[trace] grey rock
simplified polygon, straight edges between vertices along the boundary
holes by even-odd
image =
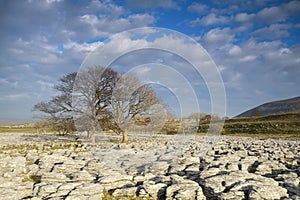
[[[274,177],[275,177],[288,169],[286,167],[284,164],[280,163],[277,161],[269,161],[269,160],[261,163],[256,169],[255,173],[257,174],[264,175],[268,175]]]
[[[46,183],[65,183],[71,180],[69,179],[71,178],[69,178],[64,174],[52,172],[45,172],[43,173],[39,172],[41,175],[41,182]]]
[[[268,200],[281,199],[285,197],[288,197],[286,189],[281,187],[274,187],[271,185],[258,185],[260,186],[251,185],[249,189],[249,198],[252,199],[264,199]]]
[[[200,199],[198,200],[206,199],[206,198],[203,193],[201,187],[196,182],[189,180],[183,180],[178,182],[177,182],[168,187],[166,191],[166,198],[167,200],[178,199],[184,199],[189,200]]]
[[[21,149],[15,143],[16,149],[10,147],[5,150],[1,149],[1,139],[0,144],[0,199],[94,199],[101,199],[104,190],[109,191],[117,198],[122,199],[136,196],[140,198],[161,199],[291,199],[299,199],[300,194],[299,187],[299,181],[300,169],[298,165],[300,149],[299,140],[282,140],[229,137],[224,136],[218,137],[212,136],[207,140],[202,137],[196,137],[189,141],[178,134],[176,141],[173,136],[159,135],[146,135],[132,134],[130,143],[117,146],[102,138],[95,145],[87,144],[80,147],[73,144],[58,144],[54,141],[49,140],[45,143],[39,143],[39,137],[33,138],[39,148],[23,145]],[[215,145],[209,142],[219,140]],[[31,146],[32,141],[26,141]],[[201,143],[207,143],[206,147]],[[209,153],[204,155],[204,151]],[[35,176],[39,178],[31,178]]]
[[[33,183],[31,182],[23,182],[19,181],[21,182],[15,182],[7,183],[9,182],[4,182],[5,187],[1,186],[0,187],[0,199],[9,199],[13,200],[18,199],[22,199],[28,197],[33,196]],[[6,181],[4,180],[3,180],[1,181]]]
[[[44,197],[49,196],[49,195],[57,192],[57,188],[61,185],[58,183],[48,184],[42,183],[38,183],[40,184],[36,184],[34,190],[34,196],[39,197]]]
[[[53,154],[51,155],[47,155],[39,159],[39,166],[42,172],[50,172],[54,167],[54,165],[59,165],[64,163],[68,158],[64,156],[57,154]]]
[[[256,169],[252,168],[254,169],[250,168],[254,165],[254,163],[258,162],[258,158],[255,156],[248,156],[243,159],[241,159],[240,164],[240,166],[241,170],[250,171],[254,171],[257,169],[255,168]]]
[[[86,162],[87,161],[81,160],[75,160],[67,158],[66,157],[62,164],[55,164],[53,167],[52,172],[67,174],[70,174],[78,171],[85,166]]]
[[[79,186],[72,190],[66,198],[66,200],[82,199],[93,200],[102,199],[103,193],[104,188],[101,185],[97,184],[81,184],[83,185],[79,185]]]
[[[0,175],[8,177],[12,176],[16,176],[20,174],[23,174],[27,172],[25,166],[26,162],[26,158],[21,156],[12,157],[10,156],[4,156],[0,162]]]
[[[68,176],[72,177],[71,180],[75,182],[93,182],[95,178],[94,176],[93,176],[88,172],[84,170],[80,171],[78,171],[74,173],[73,173],[70,175]]]
[[[144,191],[148,194],[149,194],[149,196],[155,199],[163,199],[165,196],[165,192],[167,185],[168,184],[162,183],[157,183],[157,184],[153,181],[146,181],[148,182],[144,182],[143,187]]]
[[[80,185],[82,184],[80,183],[64,183],[66,184],[59,185],[57,189],[56,193],[53,194],[48,197],[52,197],[50,198],[58,197],[66,197],[70,192],[71,191],[73,190]]]
[[[166,173],[169,167],[169,163],[164,161],[156,161],[158,162],[153,162],[149,168],[149,172],[150,172],[156,175],[161,175]]]
[[[128,188],[124,188],[116,189],[112,194],[112,196],[119,197],[128,197],[133,198],[131,197],[136,197],[137,187],[126,187]]]
[[[255,198],[259,195],[261,195],[261,198],[270,199],[277,199],[287,196],[287,190],[279,186],[277,182],[273,179],[250,173],[243,171],[233,171],[227,172],[217,174],[204,179],[204,183],[202,183],[207,192],[206,196],[207,195],[210,199],[223,193],[230,193],[225,195],[227,199],[229,195],[236,194],[242,195],[236,191],[246,191],[251,197]],[[266,190],[272,192],[272,194],[269,194],[270,192],[262,192]]]
[[[134,187],[135,185],[133,181],[133,176],[121,174],[119,175],[112,175],[103,177],[99,179],[99,182],[107,191],[113,189],[127,187]]]

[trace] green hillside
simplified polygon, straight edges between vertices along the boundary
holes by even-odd
[[[242,113],[235,117],[237,118],[244,117],[261,116],[265,116],[277,114],[294,113],[300,113],[300,97],[294,97],[296,98],[292,98],[283,100],[269,102],[261,105],[249,110]]]
[[[224,128],[222,134],[279,134],[291,134],[295,136],[300,137],[300,113],[291,113],[287,114],[272,115],[260,117],[236,118],[225,120]],[[209,123],[199,125],[198,132],[204,132],[208,129]]]

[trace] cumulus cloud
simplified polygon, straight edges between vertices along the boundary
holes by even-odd
[[[84,56],[95,48],[99,43],[88,44],[87,41],[96,38],[102,38],[123,30],[149,25],[155,22],[155,18],[147,13],[135,14],[131,14],[120,6],[108,1],[99,1],[95,0],[93,1],[76,3],[76,5],[71,2],[59,1],[23,1],[15,4],[10,1],[2,5],[8,9],[4,9],[0,18],[1,22],[0,41],[4,48],[1,48],[0,54],[7,58],[0,61],[0,66],[11,66],[23,64],[28,64],[32,66],[39,65],[46,67],[50,65],[54,72],[59,67],[63,71],[68,71],[68,69],[60,67],[75,65],[77,68]],[[59,50],[58,45],[65,48]]]
[[[264,22],[271,23],[285,21],[286,17],[287,17],[287,13],[283,12],[282,8],[278,7],[274,6],[276,7],[265,8],[259,12],[258,12],[256,17],[259,23],[260,22]]]
[[[296,84],[300,84],[300,79],[295,77],[300,75],[300,71],[299,67],[300,59],[300,51],[299,45],[290,47],[283,42],[283,38],[288,37],[289,31],[292,27],[292,24],[276,23],[255,30],[250,34],[248,39],[238,43],[235,42],[240,38],[238,29],[224,28],[213,28],[203,35],[200,40],[211,55],[214,60],[221,70],[222,76],[226,86],[228,99],[232,99],[228,103],[232,113],[239,114],[240,110],[245,110],[250,107],[240,105],[238,101],[239,97],[243,97],[243,101],[247,102],[248,105],[253,107],[261,102],[265,102],[271,99],[289,98],[291,93],[295,93]],[[246,20],[254,20],[254,15],[245,15],[239,19],[241,23],[251,23]],[[281,97],[276,97],[276,94],[281,94]],[[256,27],[249,27],[253,29]]]
[[[150,0],[152,1],[144,0],[127,0],[126,3],[126,5],[132,8],[139,9],[150,9],[159,8],[174,9],[178,9],[179,7],[175,1],[171,0],[163,0],[165,1],[157,0]]]
[[[201,91],[202,98],[210,98],[206,87],[209,87],[214,93],[214,90],[218,90],[217,94],[221,94],[221,92],[217,86],[221,86],[219,71],[210,58],[202,48],[191,40],[184,38],[179,33],[171,33],[167,30],[163,29],[162,32],[154,32],[149,35],[147,31],[141,31],[147,33],[142,36],[130,33],[124,33],[120,35],[116,35],[107,43],[97,51],[91,54],[84,62],[83,67],[88,67],[97,64],[105,66],[110,62],[110,67],[124,73],[136,67],[135,73],[142,80],[150,80],[161,84],[165,84],[168,88],[172,88],[179,93],[175,95],[184,99],[185,95],[183,94],[186,88],[183,84],[183,82],[178,80],[178,75],[183,76],[190,85],[198,86],[194,93],[200,93]],[[186,103],[183,109],[186,115],[190,110],[191,104]],[[163,99],[168,102],[169,97],[164,94]],[[114,58],[119,58],[112,63],[111,63]],[[221,97],[219,101],[223,101]]]
[[[0,55],[6,59],[0,59],[0,70],[1,96],[10,95],[8,91],[22,92],[26,91],[29,96],[37,96],[34,100],[23,102],[19,112],[26,113],[28,119],[31,115],[30,110],[38,100],[45,100],[55,93],[51,88],[51,83],[55,83],[62,75],[73,71],[77,71],[82,61],[88,53],[94,50],[97,46],[103,44],[98,40],[103,40],[107,37],[117,32],[133,28],[147,26],[153,24],[156,20],[154,16],[146,13],[131,13],[125,8],[110,1],[100,1],[96,0],[88,1],[80,1],[76,2],[55,0],[41,1],[31,0],[33,1],[22,1],[17,3],[13,1],[1,1],[0,24],[1,22],[0,39],[1,46]],[[3,103],[0,107],[1,111],[5,105]],[[6,96],[6,99],[15,97],[13,96]],[[22,99],[15,98],[17,102]],[[15,87],[17,83],[19,87]],[[96,40],[92,42],[88,41]]]
[[[47,3],[53,3],[63,1],[61,0],[46,0]]]
[[[239,46],[235,45],[234,45],[229,49],[228,54],[232,56],[237,56],[241,55],[242,51],[242,50]]]
[[[205,25],[205,17],[209,23],[207,16],[218,18],[220,16],[227,16],[228,22],[224,23],[219,23],[219,28],[211,28],[206,31],[193,37],[203,44],[221,70],[222,75],[227,89],[227,94],[229,101],[229,108],[235,110],[239,115],[240,110],[246,110],[248,107],[243,108],[237,100],[241,97],[250,107],[272,99],[289,98],[290,94],[294,94],[296,85],[300,84],[299,79],[295,77],[300,75],[300,69],[296,67],[300,62],[300,55],[299,46],[290,46],[290,43],[295,43],[299,42],[296,28],[299,27],[300,7],[300,1],[289,1],[268,3],[267,1],[253,1],[249,5],[246,1],[242,1],[237,4],[226,2],[231,5],[223,9],[226,3],[214,1],[215,7],[210,14],[192,21],[194,24]],[[278,93],[282,97],[277,97]]]
[[[148,14],[133,14],[126,17],[119,17],[115,19],[111,19],[110,17],[106,16],[107,17],[86,14],[86,15],[81,16],[78,23],[79,23],[81,27],[85,27],[85,33],[87,34],[84,38],[106,37],[114,33],[124,30],[126,30],[134,28],[146,26],[154,23],[156,19],[152,16]],[[82,37],[83,32],[77,32],[78,37]],[[113,22],[114,26],[110,26]]]
[[[206,13],[208,8],[208,6],[204,4],[194,2],[189,6],[187,7],[188,11],[198,13]]]
[[[290,35],[289,30],[290,27],[291,29],[291,25],[289,24],[271,24],[270,26],[266,27],[264,27],[253,32],[252,35],[256,37],[262,38],[270,40],[282,38],[288,37]]]
[[[225,16],[217,16],[216,14],[212,13],[210,14],[209,14],[204,17],[199,19],[200,18],[194,19],[196,20],[191,21],[191,25],[194,26],[205,25],[222,24],[229,22],[229,18]]]
[[[234,38],[234,35],[231,29],[227,27],[226,28],[220,29],[221,28],[216,28],[212,29],[205,34],[203,38],[205,43],[208,45],[212,45],[216,47],[219,47],[220,45],[224,45],[231,42]]]
[[[242,13],[238,13],[235,17],[235,20],[239,22],[245,22],[252,21],[254,19],[255,15],[256,14],[251,13],[253,14]]]
[[[234,19],[239,22],[250,22],[254,23],[265,24],[280,23],[285,21],[289,18],[294,17],[299,17],[300,9],[300,2],[298,1],[289,1],[291,2],[281,4],[276,6],[266,7],[263,8],[256,13],[245,13],[247,12],[237,13],[234,18]]]
[[[293,1],[292,1],[284,5],[284,9],[288,11],[286,12],[290,12],[291,14],[295,14],[299,16],[300,6],[300,2],[296,0],[295,0]]]
[[[245,56],[239,59],[239,61],[244,62],[248,62],[256,59],[256,56],[254,55],[248,55],[246,56]]]
[[[252,100],[258,103],[279,94],[288,96],[295,93],[295,89],[299,84],[299,69],[300,59],[299,36],[300,1],[236,1],[218,0],[205,4],[196,1],[191,3],[185,1],[163,0],[150,1],[128,0],[123,3],[116,1],[101,1],[97,0],[85,1],[72,1],[50,0],[45,1],[31,0],[17,2],[11,1],[0,1],[1,6],[0,21],[0,42],[2,46],[0,54],[4,59],[0,59],[0,96],[13,99],[15,96],[16,104],[12,107],[9,103],[0,105],[1,110],[15,109],[17,103],[22,104],[18,109],[23,113],[27,113],[38,100],[47,100],[53,93],[52,89],[47,90],[61,76],[68,72],[77,71],[83,59],[92,51],[100,45],[107,43],[106,38],[118,32],[138,27],[151,26],[168,26],[184,33],[189,33],[205,47],[217,64],[227,87],[231,106],[237,110],[241,110],[240,103],[233,100],[242,97],[244,101],[248,103]],[[136,55],[132,54],[123,59],[123,63],[129,66],[140,63],[144,61],[165,63],[164,59],[158,57],[163,54],[167,58],[168,64],[181,67],[191,79],[196,78],[186,69],[186,65],[177,57],[164,52],[154,53],[149,51],[139,55],[140,62],[133,59]],[[195,58],[199,55],[181,41],[171,40],[167,36],[151,42],[161,43],[173,49],[188,52]],[[142,47],[150,43],[142,38],[135,38],[135,40],[123,38],[122,42],[117,43],[107,51],[120,52],[129,45],[133,43],[137,46]],[[23,98],[34,96],[34,100],[28,98],[26,102],[17,98],[16,94],[24,94],[25,90],[29,95]],[[141,68],[141,73],[147,74],[147,68]],[[176,11],[176,17],[171,18]],[[172,26],[173,23],[182,26]],[[278,86],[274,87],[275,82]]]
[[[49,42],[61,42],[71,37],[75,39],[79,42],[84,42],[92,38],[99,37],[106,37],[111,34],[124,30],[137,27],[150,25],[155,22],[155,18],[149,14],[145,13],[139,14],[131,14],[120,6],[108,1],[89,1],[79,2],[75,4],[71,2],[65,1],[49,4],[43,1],[35,1],[31,3],[24,1],[15,4],[11,1],[5,4],[6,9],[1,20],[2,32],[1,43],[7,41],[8,37],[12,38],[21,36],[25,40],[29,40],[32,38],[40,37],[41,35],[48,39]],[[68,9],[68,13],[64,11]],[[114,23],[114,27],[110,25]]]

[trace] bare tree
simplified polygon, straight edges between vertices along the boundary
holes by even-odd
[[[160,100],[149,85],[144,85],[135,77],[131,75],[123,75],[111,69],[95,66],[84,70],[78,73],[71,73],[64,76],[59,80],[59,84],[54,87],[60,94],[54,97],[48,102],[41,102],[35,105],[34,109],[42,112],[46,114],[45,118],[51,124],[52,128],[62,134],[75,130],[75,123],[77,129],[87,131],[91,142],[95,143],[95,135],[97,131],[104,130],[111,130],[123,136],[122,142],[127,142],[127,132],[132,131],[139,131],[157,127],[164,122],[162,112],[163,108]]]
[[[94,144],[95,140],[95,134],[98,129],[99,131],[99,122],[102,121],[108,122],[101,124],[102,129],[106,127],[109,123],[109,115],[105,109],[109,104],[113,89],[118,79],[118,73],[113,70],[95,66],[95,67],[88,68],[82,71],[77,75],[75,85],[74,83],[73,104],[72,104],[77,127],[78,128],[87,131],[90,139]]]
[[[48,127],[62,134],[66,134],[71,132],[75,130],[74,123],[72,119],[72,98],[73,84],[75,80],[76,73],[71,73],[64,76],[59,80],[59,84],[55,85],[54,89],[60,93],[60,94],[54,97],[48,102],[41,102],[35,105],[33,109],[35,111],[40,111],[46,114],[46,115],[40,117],[48,121]]]
[[[111,130],[118,134],[122,134],[122,142],[127,142],[127,132],[135,130],[139,127],[138,122],[143,122],[145,127],[156,119],[150,116],[160,116],[161,109],[157,109],[156,105],[160,103],[160,99],[156,95],[154,91],[147,85],[142,85],[138,79],[131,75],[122,75],[111,69],[107,69],[100,67],[92,67],[84,70],[78,74],[74,85],[73,104],[73,109],[75,113],[76,123],[77,126],[88,131],[91,141],[95,143],[95,133],[101,129],[104,130]]]
[[[114,120],[111,127],[115,132],[122,134],[122,142],[127,142],[127,132],[138,131],[143,130],[149,132],[148,128],[155,129],[157,125],[159,129],[162,128],[165,116],[165,113],[163,113],[161,101],[156,94],[149,85],[145,84],[144,85],[135,77],[129,74],[125,74],[118,81],[114,89],[110,102],[109,106],[107,108],[107,113],[111,113]]]

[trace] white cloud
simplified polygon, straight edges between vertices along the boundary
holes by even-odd
[[[202,98],[209,96],[207,93],[207,87],[210,87],[211,90],[216,90],[218,89],[215,84],[213,89],[211,89],[213,84],[216,82],[220,85],[219,71],[210,58],[202,48],[191,41],[182,38],[181,34],[169,33],[166,29],[166,32],[160,33],[147,34],[143,36],[128,33],[120,35],[116,35],[107,43],[102,47],[106,49],[99,48],[99,52],[95,52],[84,62],[83,66],[92,66],[96,63],[104,66],[114,60],[114,62],[111,67],[120,71],[125,72],[129,71],[132,67],[139,66],[135,71],[136,75],[140,78],[149,79],[167,84],[167,88],[180,88],[178,96],[185,97],[182,93],[185,89],[178,77],[180,75],[185,77],[186,81],[193,85],[199,84],[202,81],[202,88],[195,91],[201,92]],[[152,66],[154,62],[159,63],[159,67]],[[163,66],[169,66],[169,68],[163,69]],[[133,51],[137,48],[142,50],[137,51]],[[191,104],[187,104],[186,106],[191,106]],[[151,66],[151,70],[147,68]],[[113,59],[118,58],[117,61]],[[105,52],[105,54],[101,53],[100,52]],[[195,65],[194,68],[191,64]],[[205,83],[209,84],[206,86]]]
[[[12,94],[0,96],[0,101],[5,101],[3,102],[8,101],[14,101],[23,100],[28,97],[28,94],[24,93],[22,94]]]
[[[60,2],[63,0],[46,0],[46,2],[52,4],[50,3]]]
[[[153,16],[146,13],[144,14],[134,14],[129,16],[128,19],[131,23],[132,25],[133,23],[134,27],[141,27],[149,25],[154,23],[155,22],[155,18]]]
[[[233,45],[232,48],[231,47],[228,53],[229,55],[233,56],[237,56],[241,54],[242,53],[242,49],[238,46],[237,45]]]
[[[227,23],[229,22],[229,18],[225,16],[217,16],[216,14],[212,13],[211,13],[200,19],[198,18],[190,22],[191,25],[194,26],[205,25],[222,24]]]
[[[208,6],[204,4],[194,2],[189,6],[188,6],[187,10],[191,12],[202,13],[206,13],[208,8]]]
[[[19,82],[17,81],[10,81],[5,78],[0,78],[0,85],[3,87],[16,88],[19,84]]]
[[[91,13],[95,14],[96,13],[100,15],[98,16],[104,17],[108,14],[111,18],[115,18],[114,19],[119,17],[125,13],[126,13],[126,11],[123,7],[116,4],[111,1],[105,1],[93,0],[87,2],[84,9],[85,12],[83,13]]]
[[[117,32],[134,28],[147,26],[152,24],[155,22],[155,18],[151,15],[147,14],[134,14],[124,17],[118,16],[117,18],[113,18],[109,15],[103,16],[99,16],[88,14],[81,16],[78,22],[81,26],[85,27],[84,32],[80,31],[77,31],[76,34],[78,37],[91,38],[102,37],[106,37],[112,34]],[[110,24],[114,24],[113,26]]]
[[[48,90],[54,87],[54,84],[52,82],[48,82],[40,80],[36,81],[36,82],[40,87],[43,92],[45,92],[50,91]]]
[[[272,41],[265,41],[259,42],[254,39],[256,38],[251,38],[239,44],[234,44],[234,39],[223,44],[221,48],[217,43],[218,49],[211,43],[206,44],[207,49],[218,66],[225,66],[225,69],[221,71],[226,88],[229,101],[229,108],[231,113],[235,111],[237,115],[243,109],[238,101],[241,99],[249,101],[249,105],[254,102],[261,103],[275,98],[279,99],[289,97],[291,94],[296,96],[295,89],[300,82],[300,70],[299,66],[300,60],[300,48],[296,46],[290,48],[286,46],[286,44],[278,40]],[[263,91],[263,93],[259,93],[256,91]],[[283,96],[280,97],[276,96],[279,94]]]
[[[253,32],[252,35],[256,37],[260,37],[265,38],[269,40],[272,40],[281,38],[288,37],[290,34],[288,30],[292,26],[289,24],[271,24],[270,26],[259,29]]]
[[[198,41],[202,42],[220,69],[228,92],[227,94],[230,101],[230,109],[237,109],[240,104],[237,99],[243,98],[243,101],[256,102],[258,104],[276,97],[277,99],[298,95],[295,89],[300,83],[300,70],[299,66],[300,60],[300,50],[295,34],[299,31],[295,28],[299,27],[300,5],[300,1],[290,1],[288,2],[267,4],[267,2],[261,2],[260,6],[247,9],[246,7],[238,6],[239,10],[231,6],[232,10],[228,11],[228,7],[222,10],[221,1],[212,12],[217,16],[227,15],[230,22],[226,23],[227,28],[220,27],[211,29],[194,36]],[[197,20],[197,23],[203,23],[204,17]],[[250,2],[256,4],[260,2]]]
[[[281,49],[280,50],[280,55],[286,54],[290,54],[293,52],[288,48],[283,48]]]
[[[86,14],[82,16],[81,15],[80,20],[83,22],[89,24],[93,26],[97,24],[98,23],[98,19],[97,16],[89,14]]]
[[[86,55],[91,52],[93,51],[99,46],[103,44],[102,42],[86,43],[81,43],[73,42],[69,41],[69,42],[64,44],[65,51],[66,50],[71,50],[78,53]]]
[[[245,22],[252,21],[254,19],[255,15],[255,14],[240,13],[239,13],[235,16],[235,20],[239,22]]]
[[[231,42],[234,38],[234,34],[233,34],[231,29],[227,27],[222,29],[218,28],[212,29],[205,34],[203,38],[207,46],[208,45],[212,45],[216,47],[219,45],[223,45]]]
[[[32,0],[19,2],[7,1],[4,5],[1,20],[0,42],[2,46],[0,54],[4,59],[0,59],[1,72],[0,76],[1,96],[8,98],[17,98],[8,91],[13,89],[20,93],[34,91],[40,94],[43,99],[52,95],[46,89],[62,75],[68,72],[77,71],[80,64],[87,54],[95,49],[107,37],[117,32],[133,28],[154,25],[165,25],[160,23],[165,20],[170,20],[172,16],[168,16],[169,13],[159,13],[163,9],[180,9],[178,5],[187,5],[185,1],[163,0],[148,1],[130,0],[124,4],[140,9],[151,9],[146,11],[129,9],[121,3],[108,0],[102,1],[97,0],[76,2],[55,0],[37,1]],[[197,41],[201,42],[217,63],[227,85],[231,85],[230,90],[246,89],[238,91],[241,97],[255,96],[253,88],[263,91],[272,95],[276,90],[283,89],[283,94],[292,94],[299,83],[300,71],[299,73],[300,52],[295,34],[299,27],[300,7],[300,1],[277,2],[263,1],[240,1],[236,4],[222,0],[207,5],[201,3],[194,2],[186,8],[182,8],[178,14],[179,19],[182,12],[189,11],[187,17],[181,20],[191,20],[198,16],[200,17],[192,22],[196,25],[220,26],[209,30],[205,27],[172,27],[192,34]],[[198,53],[191,51],[190,47],[179,41],[166,37],[153,42],[161,43],[175,50],[189,52],[193,58],[197,59]],[[142,47],[150,43],[142,38],[136,40],[125,39],[107,51],[120,52],[130,44],[135,42],[136,46]],[[182,63],[177,58],[171,55],[164,54],[172,65],[181,66],[184,71],[186,66]],[[142,60],[152,61],[150,53],[138,57]],[[126,61],[128,65],[135,64],[129,55]],[[58,45],[64,46],[63,50],[58,51]],[[187,70],[186,72],[191,78],[193,74]],[[161,63],[166,62],[162,59],[155,59]],[[274,88],[274,82],[280,84]],[[31,108],[28,102],[27,111]],[[284,90],[284,85],[290,86]],[[214,5],[212,9],[209,5]]]
[[[138,77],[142,76],[146,76],[148,72],[149,73],[151,71],[151,67],[147,66],[142,66],[134,69],[134,73],[137,74]]]
[[[175,1],[171,0],[163,0],[165,1],[159,0],[150,0],[152,1],[146,0],[127,0],[126,3],[126,5],[132,8],[139,9],[152,9],[162,7],[160,8],[171,9],[178,9],[179,7]]]
[[[275,7],[265,8],[256,14],[258,15],[256,16],[259,21],[266,22],[270,23],[279,22],[285,21],[286,17],[287,17],[285,12],[279,7],[273,6]]]
[[[89,1],[78,2],[75,4],[69,1],[62,1],[58,3],[48,3],[45,1],[38,1],[31,3],[24,1],[17,4],[11,3],[7,3],[7,8],[6,17],[2,24],[2,29],[4,34],[0,37],[0,44],[5,44],[12,39],[20,36],[25,41],[35,40],[38,37],[44,36],[48,41],[50,43],[61,43],[71,38],[80,43],[96,38],[106,37],[117,32],[133,28],[151,25],[155,22],[155,18],[151,14],[145,13],[132,13],[111,1],[102,1],[95,0]]]
[[[300,8],[300,2],[296,0],[292,1],[291,1],[288,3],[283,5],[283,9],[290,14],[298,14],[299,16]]]
[[[33,60],[35,63],[46,64],[51,64],[58,63],[61,58],[60,59],[59,53],[57,50],[57,46],[55,45],[50,44],[46,41],[45,43],[42,38],[36,37],[35,40],[25,41],[24,39],[20,38],[16,39],[15,41],[11,41],[10,48],[9,46],[8,51],[7,51],[2,54],[8,58],[7,63],[9,61],[20,64],[31,63]]]
[[[245,56],[239,59],[239,61],[244,62],[248,62],[256,59],[256,56],[254,55],[248,55],[246,56]]]
[[[289,18],[294,17],[299,17],[300,9],[300,2],[298,1],[290,1],[290,2],[275,6],[269,7],[265,7],[257,12],[258,13],[247,13],[243,12],[241,13],[237,13],[234,18],[236,21],[241,22],[248,22],[252,23],[265,24],[280,23],[285,21]]]

